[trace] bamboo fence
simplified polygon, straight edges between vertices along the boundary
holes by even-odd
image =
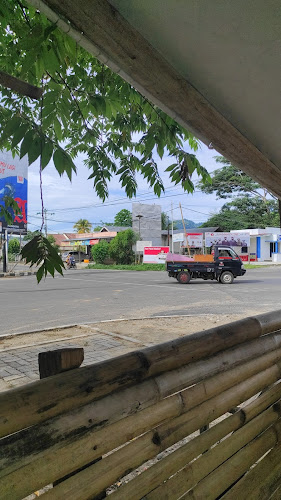
[[[99,364],[73,370],[0,394],[0,500],[21,500],[36,490],[70,475],[41,497],[53,499],[69,498],[79,500],[96,498],[110,487],[112,499],[176,499],[181,497],[190,499],[243,498],[269,498],[280,493],[281,457],[280,439],[281,433],[281,310],[226,325],[122,356]],[[209,429],[199,435],[199,430],[208,424]],[[156,457],[164,451],[162,459]]]

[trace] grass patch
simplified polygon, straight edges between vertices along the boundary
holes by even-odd
[[[90,264],[86,267],[89,269],[99,269],[114,270],[118,270],[139,271],[165,271],[165,265],[163,264],[145,264],[117,265],[112,265],[94,264]]]
[[[245,269],[264,268],[270,267],[271,265],[271,264],[259,265],[255,264],[244,264]],[[276,264],[272,264],[272,265],[272,266],[276,266]],[[281,265],[281,264],[277,264],[277,265]]]

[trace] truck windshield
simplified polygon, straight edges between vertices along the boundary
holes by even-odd
[[[231,247],[229,250],[232,257],[238,257],[238,255]]]

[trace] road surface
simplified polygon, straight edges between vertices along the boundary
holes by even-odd
[[[251,315],[281,308],[281,267],[276,267],[248,270],[245,276],[236,279],[232,285],[222,285],[215,281],[196,280],[187,285],[181,285],[174,279],[168,277],[166,272],[144,272],[132,271],[72,270],[66,271],[64,277],[47,278],[38,285],[34,276],[5,279],[0,279],[1,315],[0,335],[8,334],[64,325],[77,324],[111,319],[180,314],[240,314]]]

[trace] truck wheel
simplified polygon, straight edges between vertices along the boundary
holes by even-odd
[[[232,273],[228,271],[226,271],[222,273],[220,277],[220,282],[223,284],[232,284],[234,280],[234,277]]]
[[[189,273],[184,271],[182,271],[177,275],[177,279],[180,284],[188,284],[190,281],[191,277]]]

